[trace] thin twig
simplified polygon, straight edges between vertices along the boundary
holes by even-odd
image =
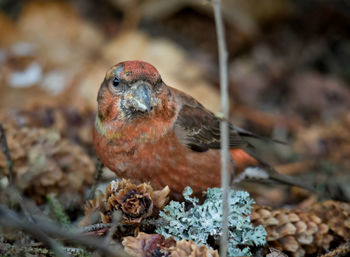
[[[225,39],[225,34],[222,15],[221,12],[221,0],[212,0],[212,5],[213,5],[216,28],[218,45],[219,60],[220,78],[221,100],[221,106],[223,117],[220,125],[221,145],[221,186],[223,189],[223,211],[222,230],[222,234],[220,240],[220,257],[227,257],[228,237],[228,227],[229,205],[229,188],[230,174],[234,175],[234,167],[230,165],[229,152],[229,129],[228,125],[229,113],[228,85],[227,68],[227,51]]]
[[[122,215],[121,211],[116,211],[114,212],[113,213],[113,217],[112,224],[109,230],[107,236],[106,234],[105,241],[106,245],[110,244],[113,238],[113,236],[116,232],[117,231],[122,219]]]
[[[10,184],[14,183],[14,182],[13,163],[11,157],[6,138],[5,131],[2,124],[0,122],[0,141],[2,152],[4,153],[6,160],[6,165],[9,177],[9,180]]]
[[[31,235],[41,242],[47,247],[52,250],[52,252],[56,255],[54,256],[63,257],[68,257],[68,255],[63,249],[61,245],[59,244],[54,240],[49,237],[43,232],[38,230],[36,231],[32,230],[34,231],[31,231]]]
[[[41,241],[42,240],[35,235],[38,231],[50,236],[61,239],[69,240],[69,241],[99,250],[105,254],[112,257],[131,257],[125,253],[122,247],[113,247],[106,246],[104,240],[95,237],[83,235],[84,234],[72,231],[67,231],[62,229],[55,224],[47,222],[43,219],[36,223],[32,223],[27,221],[21,216],[2,205],[0,205],[0,224],[5,227],[9,227],[22,230],[32,235]]]
[[[103,170],[103,166],[102,162],[98,159],[97,158],[97,163],[96,163],[94,176],[93,181],[93,185],[91,186],[91,190],[88,197],[88,200],[90,200],[94,199],[96,190],[99,182],[101,178]]]
[[[349,241],[344,244],[339,246],[332,251],[328,253],[321,256],[322,257],[336,257],[349,256],[350,252],[350,241]]]
[[[85,256],[89,256],[85,250],[80,248],[66,247],[64,248],[65,252],[66,252],[72,257],[76,256],[78,257]]]
[[[57,254],[50,250],[46,248],[35,246],[18,245],[16,244],[6,243],[0,242],[0,246],[1,252],[2,254],[6,254],[6,256],[45,256],[49,257],[50,256],[55,257],[58,255]],[[76,257],[87,256],[85,249],[69,247],[65,247],[63,248],[62,248],[66,254],[71,257]],[[0,255],[3,256],[5,255]]]
[[[111,224],[107,223],[109,224],[101,223],[96,223],[98,224],[89,225],[82,228],[82,232],[85,233],[93,232],[107,228],[109,229],[111,226]]]
[[[33,236],[35,238],[41,242],[48,248],[52,250],[55,254],[56,256],[61,257],[68,257],[68,256],[64,251],[62,247],[59,244],[49,237],[42,231],[38,229],[34,229],[28,230],[27,229],[23,227],[23,230],[27,232]],[[4,226],[11,226],[12,222],[18,218],[14,216],[13,217],[11,212],[6,212],[6,208],[1,206],[0,207],[0,223]],[[17,221],[21,222],[23,221],[19,220]]]

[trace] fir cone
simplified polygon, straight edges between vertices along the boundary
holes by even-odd
[[[184,240],[176,241],[171,238],[166,239],[162,236],[158,234],[148,234],[140,232],[137,237],[125,237],[122,243],[125,247],[125,251],[132,256],[137,257],[165,256],[178,257],[219,257],[218,251],[210,249],[203,245],[198,245],[192,241],[188,241]]]
[[[6,136],[14,168],[15,177],[17,186],[21,189],[28,195],[39,203],[43,202],[47,193],[57,193],[61,199],[74,199],[73,202],[63,201],[68,205],[82,202],[83,191],[86,186],[91,185],[94,171],[94,165],[91,159],[86,155],[81,147],[62,138],[57,131],[50,129],[41,129],[24,127],[20,129],[11,128],[6,130]],[[0,176],[8,176],[6,168],[6,159],[2,152],[0,154]]]
[[[125,251],[129,254],[134,257],[140,257],[163,256],[169,256],[167,249],[171,246],[175,245],[175,240],[171,239],[173,238],[165,239],[162,235],[156,234],[149,234],[141,232],[135,237],[129,236],[124,238],[122,242],[123,246],[125,247]]]
[[[271,208],[259,206],[254,206],[251,217],[251,219],[254,225],[263,225],[268,233],[267,239],[269,246],[288,253],[293,256],[303,256],[307,253],[316,253],[318,249],[322,248],[324,249],[328,249],[333,236],[329,234],[329,226],[320,219],[317,215],[299,210],[292,210],[282,209],[272,210]]]
[[[350,205],[349,203],[333,201],[331,199],[327,201],[313,204],[308,210],[311,213],[318,216],[323,222],[329,226],[329,230],[335,235],[339,236],[341,238],[346,242],[350,239]]]
[[[90,200],[85,204],[84,213],[85,214],[83,218],[79,223],[79,226],[83,227],[86,226],[94,224],[99,222],[100,214],[100,212],[104,212],[104,202],[105,196],[101,191],[97,191],[94,199]]]
[[[165,187],[163,190],[153,191],[153,188],[147,183],[136,185],[127,180],[119,181],[112,181],[106,189],[104,210],[101,211],[101,218],[103,223],[110,223],[112,220],[114,211],[121,210],[123,215],[123,222],[131,224],[135,224],[139,223],[144,219],[152,215],[155,206],[158,209],[162,209],[168,200],[169,188]]]
[[[0,111],[0,119],[6,128],[10,128],[19,129],[24,127],[37,128],[52,128],[59,132],[62,136],[80,144],[84,146],[91,147],[92,145],[92,139],[91,124],[95,116],[95,111],[86,106],[82,106],[82,108],[78,109],[66,106],[57,105],[53,106],[41,105],[31,105],[24,109],[12,109]]]
[[[167,249],[171,256],[172,257],[219,257],[218,251],[217,250],[209,249],[205,246],[203,245],[197,245],[195,242],[191,241],[181,240],[176,242],[176,246],[173,246]]]

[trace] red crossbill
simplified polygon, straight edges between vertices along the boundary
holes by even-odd
[[[189,95],[165,84],[155,67],[148,63],[140,61],[126,61],[113,66],[107,73],[98,93],[98,110],[93,131],[94,145],[98,156],[102,163],[121,177],[141,182],[150,181],[155,188],[159,188],[168,185],[174,193],[181,194],[185,186],[191,186],[194,192],[198,193],[210,187],[220,187],[220,119]],[[289,184],[297,184],[289,177],[280,175],[269,166],[247,152],[250,145],[246,139],[250,137],[261,139],[263,138],[229,123],[230,154],[235,163],[233,181],[237,182],[246,179],[273,180]]]

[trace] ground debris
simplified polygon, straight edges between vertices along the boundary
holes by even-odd
[[[66,199],[65,204],[78,204],[82,202],[83,198],[84,187],[91,184],[94,170],[94,164],[81,147],[68,141],[67,139],[61,138],[60,133],[52,129],[23,127],[19,129],[8,129],[6,132],[8,143],[12,158],[16,184],[27,195],[39,203],[45,202],[45,196],[49,193],[57,193],[61,199]],[[6,171],[6,161],[4,156],[0,153],[0,173],[2,177],[7,176]]]

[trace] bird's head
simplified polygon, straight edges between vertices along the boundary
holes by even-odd
[[[148,63],[141,61],[128,61],[117,64],[108,70],[100,88],[98,94],[98,112],[100,119],[113,119],[117,118],[125,120],[146,115],[150,116],[154,109],[161,105],[159,95],[163,93],[166,89],[166,87],[163,83],[160,75],[154,66]]]

